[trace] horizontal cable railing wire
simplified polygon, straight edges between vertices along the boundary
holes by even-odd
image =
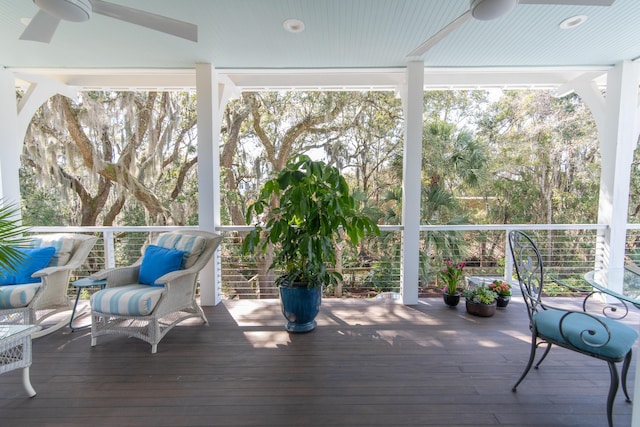
[[[448,257],[455,262],[466,262],[464,273],[467,276],[480,276],[504,279],[508,281],[513,281],[512,259],[507,246],[508,233],[512,230],[522,230],[529,234],[536,243],[544,259],[546,272],[557,279],[566,280],[570,284],[582,281],[582,275],[596,267],[599,230],[605,230],[605,226],[586,224],[574,225],[493,225],[421,226],[422,234],[423,250],[427,252],[422,261],[420,281],[420,294],[424,295],[441,288],[443,284],[438,281],[438,272],[443,268],[446,257],[435,255],[447,251],[438,250],[438,242],[457,241],[458,255]]]
[[[325,296],[374,296],[381,292],[399,292],[400,282],[400,252],[399,248],[400,236],[400,227],[392,226],[381,226],[381,236],[367,238],[355,250],[346,246],[341,248],[341,262],[335,267],[343,276],[342,286],[338,289],[325,289]],[[250,228],[227,226],[219,228],[225,237],[221,250],[222,262],[222,290],[226,299],[270,298],[278,297],[273,282],[276,272],[268,271],[269,259],[264,257],[242,254],[242,239]]]
[[[515,225],[421,225],[421,249],[419,284],[421,296],[428,296],[441,288],[436,276],[446,258],[437,246],[438,238],[456,236],[463,249],[456,260],[466,262],[465,276],[512,277],[511,257],[507,251],[507,235],[510,230],[518,229],[527,232],[536,242],[544,258],[547,270],[556,277],[570,282],[579,281],[583,274],[601,264],[604,255],[596,250],[605,246],[597,244],[604,234],[607,226],[594,224],[519,224]],[[344,297],[372,297],[383,292],[399,292],[402,262],[401,247],[402,226],[381,226],[381,235],[367,239],[355,250],[345,246],[341,258],[342,264],[337,266],[344,279],[341,289],[327,289],[327,296],[336,295]],[[62,232],[85,233],[98,236],[98,240],[82,268],[73,273],[72,281],[85,277],[102,268],[129,265],[140,256],[142,247],[159,233],[182,229],[197,229],[197,227],[32,227],[32,234]],[[241,254],[242,237],[253,227],[249,226],[223,226],[215,229],[225,237],[219,251],[223,296],[229,299],[278,297],[272,282],[276,273],[267,270],[265,262],[257,262],[253,256]],[[640,225],[630,223],[627,234],[627,261],[640,265]]]
[[[628,224],[626,238],[626,254],[627,262],[631,264],[636,267],[640,267],[640,224]]]

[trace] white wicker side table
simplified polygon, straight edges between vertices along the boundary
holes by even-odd
[[[0,374],[11,371],[16,369],[23,368],[23,376],[22,374],[23,385],[29,397],[35,396],[36,392],[32,386],[30,381],[29,368],[32,362],[32,349],[31,334],[40,329],[40,326],[30,325],[0,325]]]

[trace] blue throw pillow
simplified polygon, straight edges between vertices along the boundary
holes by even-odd
[[[160,277],[167,273],[181,269],[182,260],[184,255],[184,251],[169,249],[150,244],[145,250],[139,273],[139,283],[155,286],[155,281]]]
[[[41,282],[41,278],[32,278],[31,275],[40,270],[48,266],[56,250],[54,246],[43,247],[30,249],[22,248],[15,248],[26,256],[16,268],[14,272],[5,270],[0,271],[0,285],[8,285],[19,284],[36,283]]]

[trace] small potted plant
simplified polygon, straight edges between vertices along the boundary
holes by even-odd
[[[497,304],[495,299],[499,296],[493,291],[483,284],[483,285],[465,291],[464,294],[466,301],[466,308],[468,313],[474,315],[482,317],[492,317],[495,313]]]
[[[465,266],[464,262],[455,263],[451,260],[447,260],[446,263],[445,268],[439,272],[439,277],[445,282],[446,286],[443,292],[443,299],[446,304],[451,307],[456,307],[460,300],[460,294],[458,291],[458,284],[462,277],[463,270]]]
[[[511,292],[511,286],[506,281],[500,280],[495,280],[489,284],[489,289],[496,293],[498,296],[496,300],[498,308],[503,308],[507,306],[510,300]]]

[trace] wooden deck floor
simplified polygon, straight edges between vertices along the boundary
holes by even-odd
[[[520,298],[515,298],[508,307],[489,319],[467,316],[463,305],[451,310],[438,299],[424,299],[417,306],[407,307],[378,300],[324,300],[316,331],[293,336],[285,332],[277,300],[227,302],[205,309],[211,325],[192,324],[177,327],[164,338],[154,356],[145,342],[125,337],[105,337],[92,349],[88,330],[74,332],[64,329],[34,341],[31,378],[38,395],[30,400],[22,389],[20,373],[15,371],[0,376],[0,426],[486,426],[606,426],[605,405],[609,376],[605,363],[556,348],[538,371],[532,371],[515,394],[510,388],[523,369],[529,350],[526,314]],[[614,410],[614,421],[617,426],[630,426],[632,407],[618,394]],[[627,322],[637,327],[639,316],[635,312]],[[633,390],[635,363],[629,376]]]

